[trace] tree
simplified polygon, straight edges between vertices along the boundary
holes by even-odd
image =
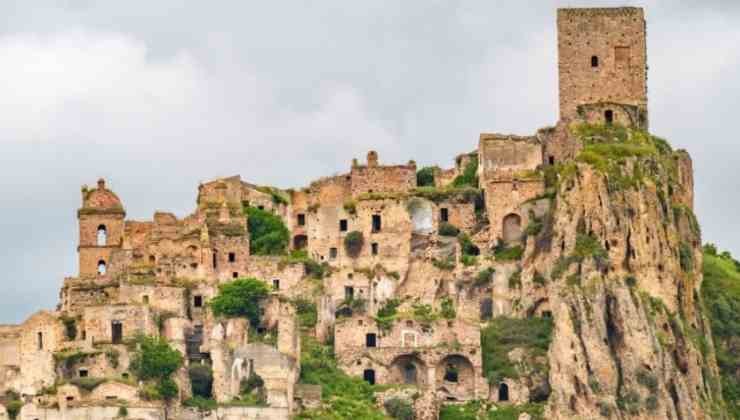
[[[260,321],[260,303],[269,293],[268,287],[261,281],[254,278],[243,278],[219,286],[219,295],[212,299],[210,303],[211,308],[216,316],[238,317],[246,317],[253,326],[259,325]]]
[[[130,363],[131,370],[141,379],[147,380],[152,379],[162,380],[170,377],[183,363],[183,357],[180,352],[170,347],[166,340],[160,337],[153,337],[143,336],[138,339],[139,343],[139,348],[135,353]]]
[[[252,207],[247,207],[245,211],[247,215],[247,221],[250,238],[250,253],[253,255],[280,255],[285,253],[290,239],[290,233],[281,218],[267,211]]]
[[[434,173],[435,167],[422,167],[417,173],[417,186],[421,187],[426,186],[431,186],[431,187],[435,186],[435,182]]]

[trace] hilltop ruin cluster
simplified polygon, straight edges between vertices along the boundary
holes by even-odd
[[[200,184],[194,212],[184,218],[158,211],[150,221],[127,220],[123,202],[102,178],[93,188],[83,187],[79,220],[79,275],[63,279],[57,310],[38,312],[20,325],[0,327],[0,394],[9,392],[22,402],[22,419],[133,418],[285,418],[319,410],[328,403],[320,385],[302,380],[301,356],[311,345],[332,348],[337,367],[350,376],[381,387],[375,394],[379,410],[390,411],[387,400],[406,402],[417,419],[437,419],[444,408],[479,400],[494,406],[544,404],[552,418],[609,418],[619,411],[635,418],[702,419],[702,404],[712,399],[708,379],[717,366],[693,347],[687,330],[703,331],[704,323],[692,297],[701,280],[697,271],[699,239],[693,219],[693,184],[690,158],[646,134],[647,123],[645,20],[641,8],[563,9],[557,11],[561,121],[530,136],[481,134],[476,150],[456,156],[452,169],[418,168],[415,162],[387,166],[373,150],[363,162],[353,160],[347,173],[317,180],[304,188],[289,190],[253,185],[236,176]],[[177,390],[175,397],[158,399],[131,367],[144,337],[160,337],[184,358],[170,378]],[[507,371],[490,356],[488,332],[504,319],[541,322],[551,330],[543,351],[518,347],[504,355]],[[256,278],[269,289],[253,319],[215,314],[211,304],[230,282]],[[206,410],[181,405],[194,397],[193,366],[204,366],[212,378],[211,397],[218,404]],[[644,149],[620,155],[624,162],[613,164],[598,143],[616,140]],[[685,320],[680,329],[669,315],[680,311]],[[259,398],[245,402],[245,386]],[[652,301],[651,318],[642,314]]]

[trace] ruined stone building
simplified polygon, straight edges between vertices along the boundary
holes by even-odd
[[[148,221],[128,220],[123,202],[102,178],[95,187],[83,187],[79,212],[79,273],[63,280],[56,310],[37,312],[21,325],[0,326],[0,394],[10,390],[23,397],[22,419],[115,418],[124,402],[131,417],[156,419],[165,417],[164,402],[147,400],[129,370],[133,339],[142,334],[163,337],[186,357],[186,365],[173,376],[180,392],[172,406],[178,418],[204,418],[212,415],[178,406],[192,395],[187,365],[206,364],[213,368],[213,398],[224,405],[214,411],[219,418],[287,418],[317,401],[316,390],[300,384],[302,336],[332,344],[338,366],[346,373],[377,385],[404,385],[419,390],[413,405],[418,419],[436,418],[441,406],[479,400],[498,404],[545,403],[550,418],[635,418],[701,419],[712,394],[706,382],[716,368],[711,356],[702,356],[667,315],[683,311],[686,328],[707,331],[694,297],[702,274],[681,264],[682,245],[699,262],[699,237],[677,207],[689,214],[694,202],[691,160],[685,152],[672,152],[669,181],[614,187],[626,172],[602,174],[583,155],[587,143],[575,126],[618,127],[641,134],[648,127],[646,32],[642,8],[560,9],[557,13],[560,121],[527,136],[481,133],[476,149],[460,154],[449,169],[433,168],[433,182],[419,186],[417,163],[387,164],[372,150],[363,161],[348,160],[347,172],[289,190],[253,185],[234,175],[198,185],[196,209],[184,218],[159,211]],[[504,318],[551,318],[554,330],[549,352],[536,360],[522,348],[507,355],[519,365],[548,366],[538,374],[533,368],[520,375],[486,377],[481,332],[493,319]],[[224,285],[240,277],[263,280],[272,291],[262,304],[261,325],[251,325],[246,319],[215,317],[208,304]],[[279,217],[289,233],[288,249],[281,253],[257,255],[245,210],[252,207]],[[627,414],[620,399],[630,386],[645,402],[650,398],[635,380],[644,369],[657,374],[656,401]],[[267,403],[253,407],[227,405],[240,397],[240,383],[254,373],[262,379]],[[315,324],[301,329],[294,300],[307,298],[317,306]],[[646,317],[640,300],[643,295],[661,302],[666,311]],[[74,383],[79,378],[101,378],[101,383],[89,391]],[[637,170],[638,162],[625,157],[623,171]],[[586,240],[602,253],[583,254]],[[648,175],[658,180],[662,173],[654,164]],[[272,340],[253,340],[256,333],[272,335]]]

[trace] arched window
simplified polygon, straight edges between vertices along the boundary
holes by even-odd
[[[106,264],[104,260],[100,260],[99,262],[98,260],[98,274],[101,275],[105,275],[107,270],[107,268]]]
[[[592,56],[591,59],[591,65],[594,69],[595,68],[599,66],[599,60],[598,56]]]
[[[507,384],[503,383],[501,383],[499,387],[498,394],[498,401],[508,401],[509,399],[509,389]]]
[[[107,231],[106,226],[102,224],[98,226],[97,231],[97,246],[106,246],[107,244]]]
[[[521,221],[521,217],[515,213],[511,213],[503,218],[503,239],[505,243],[510,243],[520,241],[522,234]]]

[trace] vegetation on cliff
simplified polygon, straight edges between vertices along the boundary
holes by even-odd
[[[178,351],[172,348],[165,338],[141,336],[137,339],[138,349],[134,354],[130,363],[130,370],[136,374],[138,378],[151,383],[145,386],[143,392],[144,397],[149,400],[164,399],[168,400],[178,395],[178,386],[171,377],[183,365],[183,355]]]
[[[264,282],[254,278],[241,278],[225,284],[219,285],[219,294],[210,301],[210,306],[215,316],[240,317],[248,318],[252,326],[259,325],[260,319],[260,302],[268,295],[269,291]]]
[[[712,329],[717,359],[721,375],[724,400],[727,404],[729,413],[736,419],[740,419],[740,263],[727,252],[719,253],[714,245],[709,244],[704,247],[704,262],[703,266],[704,280],[702,287],[702,295]]]
[[[533,318],[521,319],[498,317],[492,320],[481,332],[481,343],[483,360],[483,371],[489,383],[496,384],[505,378],[518,378],[521,374],[514,362],[509,359],[508,353],[517,348],[521,348],[528,352],[532,359],[546,355],[552,336],[552,320],[548,318]],[[547,369],[546,365],[540,368]]]
[[[322,385],[322,399],[325,403],[321,408],[305,411],[298,415],[296,419],[313,420],[330,420],[353,419],[381,420],[387,418],[375,405],[374,391],[375,387],[361,379],[349,376],[340,370],[335,359],[332,346],[322,345],[312,337],[303,335],[301,345],[301,367],[300,382],[307,384]]]
[[[536,404],[508,405],[496,406],[495,404],[479,401],[474,401],[459,405],[446,405],[440,411],[440,420],[518,420],[521,414],[526,413],[530,415],[532,420],[539,420],[543,419],[544,405],[540,403]]]
[[[255,207],[245,207],[244,212],[247,217],[248,230],[250,235],[250,255],[280,255],[285,254],[289,243],[290,233],[280,217],[269,212]]]

